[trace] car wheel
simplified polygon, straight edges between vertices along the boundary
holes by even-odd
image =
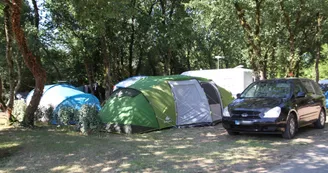
[[[314,124],[314,127],[319,129],[323,129],[325,126],[326,116],[323,110],[321,110],[321,111],[318,118]]]
[[[282,135],[284,137],[282,138],[288,139],[292,139],[294,137],[297,130],[296,116],[293,114],[291,114],[288,119],[287,122],[285,130]]]
[[[238,135],[239,133],[240,132],[236,132],[228,130],[227,129],[228,134],[234,136],[234,135]]]

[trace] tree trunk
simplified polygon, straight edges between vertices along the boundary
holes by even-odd
[[[186,58],[188,71],[191,70],[190,56],[190,49],[187,50],[187,54]]]
[[[87,75],[90,88],[92,94],[94,95],[93,86],[94,80],[93,82],[92,73],[90,69],[88,61],[87,63],[87,58],[84,59],[84,64]]]
[[[54,68],[57,74],[58,79],[62,79],[61,73],[60,72],[57,66],[54,62],[50,60],[50,62]],[[47,50],[48,49],[42,46],[42,48],[46,53],[47,57],[50,58],[51,56],[50,52]]]
[[[295,51],[295,38],[296,30],[298,29],[298,25],[300,20],[304,5],[305,2],[302,0],[300,0],[300,6],[296,16],[295,23],[293,25],[290,17],[284,4],[284,2],[286,1],[282,0],[278,3],[280,4],[280,8],[282,12],[285,19],[286,27],[288,31],[289,37],[288,36],[290,55],[290,60],[287,62],[290,62],[286,65],[288,66],[287,69],[288,70],[286,76],[288,77],[292,77],[295,75],[296,71],[296,65],[298,60],[298,56],[296,56]],[[292,28],[292,24],[294,27],[295,28]]]
[[[40,55],[41,55],[39,51],[40,50],[39,47],[43,47],[43,45],[41,45],[39,39],[38,35],[39,29],[39,22],[40,20],[39,11],[36,0],[32,0],[32,2],[34,13],[34,26],[37,30],[37,32],[33,36],[35,40],[38,40],[34,43],[37,44],[32,48],[31,52],[32,50],[34,54],[39,62],[37,63],[41,64],[41,59]]]
[[[142,64],[143,56],[144,54],[142,46],[140,46],[139,49],[140,53],[139,56],[138,63],[136,71],[136,75],[140,75],[140,72]]]
[[[296,64],[296,72],[295,77],[299,77],[300,73],[300,69],[301,65],[300,66],[301,61],[299,59]]]
[[[168,48],[167,57],[167,74],[170,75],[172,74],[171,70],[171,66],[172,54],[171,48]]]
[[[265,58],[265,59],[262,65],[260,72],[260,80],[264,80],[267,79],[267,56],[268,56],[266,53]]]
[[[27,44],[23,29],[21,28],[21,24],[20,22],[22,2],[21,0],[12,0],[11,7],[11,15],[13,32],[19,48],[23,55],[24,61],[29,70],[32,72],[33,76],[35,79],[35,88],[34,93],[30,102],[26,110],[23,121],[23,125],[31,127],[32,126],[34,126],[34,114],[39,104],[41,97],[43,93],[44,86],[46,79],[46,73],[42,66],[39,62],[37,57],[33,55],[33,54],[28,47]]]
[[[316,74],[315,76],[316,78],[315,79],[317,83],[319,80],[319,62],[320,58],[321,44],[321,35],[322,25],[321,27],[322,20],[322,16],[319,11],[317,14],[317,26],[316,43],[316,52],[315,69]]]
[[[264,80],[267,79],[267,64],[268,54],[269,50],[268,49],[265,53],[264,57],[263,58],[260,62],[260,80]]]
[[[148,51],[147,57],[149,66],[151,69],[153,77],[154,76],[158,75],[157,74],[157,72],[156,65],[154,63],[152,58],[154,58]]]
[[[21,74],[22,70],[22,65],[19,59],[18,60],[19,56],[20,55],[16,55],[15,61],[17,68],[17,80],[16,85],[14,91],[15,94],[18,92],[21,86],[22,76],[22,72]]]
[[[7,108],[6,105],[3,100],[2,93],[3,93],[2,88],[3,84],[2,86],[2,80],[0,75],[0,108],[2,111],[6,111]]]
[[[111,77],[111,72],[110,74],[111,69],[109,57],[109,53],[107,45],[107,40],[105,35],[104,35],[101,41],[103,57],[104,68],[105,72],[104,76],[105,80],[105,89],[106,89],[105,93],[105,97],[106,101],[108,99],[110,95],[112,90]]]
[[[254,30],[247,21],[245,17],[245,9],[243,9],[237,1],[234,2],[234,6],[236,10],[239,21],[245,32],[246,40],[249,52],[250,58],[250,62],[252,66],[252,67],[256,74],[261,73],[260,71],[259,73],[260,68],[260,64],[257,62],[261,61],[261,41],[260,37],[261,13],[261,6],[262,0],[255,0],[256,4],[255,28]]]
[[[61,80],[63,79],[59,70],[56,64],[52,61],[51,62],[51,63],[55,70],[57,74],[58,79]]]
[[[134,25],[135,20],[135,16],[132,16],[131,31],[130,41],[129,48],[129,75],[130,77],[133,76],[133,65],[132,67],[133,59],[133,51],[134,47],[135,33],[135,23]],[[132,0],[132,7],[135,8],[136,0]]]
[[[11,119],[12,114],[11,113],[13,108],[14,102],[14,65],[12,56],[12,37],[13,37],[11,24],[10,19],[10,9],[9,5],[6,5],[4,9],[4,23],[5,27],[6,45],[6,58],[8,66],[9,82],[9,86],[10,90],[9,95],[9,102],[7,106],[7,112],[6,110],[7,116],[9,122]]]
[[[130,77],[133,76],[133,69],[132,65],[133,61],[133,50],[134,46],[135,32],[134,20],[135,20],[133,16],[132,21],[131,27],[132,29],[130,38],[129,53],[129,75]]]

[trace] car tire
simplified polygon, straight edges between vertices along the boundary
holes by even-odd
[[[227,133],[232,136],[238,135],[239,133],[240,132],[236,132],[228,130],[227,129]]]
[[[283,138],[288,139],[292,139],[294,137],[297,130],[297,123],[296,116],[294,114],[290,114],[288,117],[285,130],[282,135]]]
[[[321,109],[321,111],[318,118],[314,123],[314,127],[318,129],[323,129],[325,126],[326,116],[323,109],[322,111]]]

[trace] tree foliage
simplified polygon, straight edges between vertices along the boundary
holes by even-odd
[[[291,76],[305,76],[320,79],[328,77],[325,68],[327,56],[327,22],[328,0],[307,1],[303,0],[160,0],[99,0],[95,1],[83,0],[54,0],[34,1],[23,1],[21,23],[25,31],[28,45],[47,71],[47,83],[54,83],[60,80],[69,82],[75,85],[92,84],[96,82],[105,86],[108,97],[114,84],[129,76],[140,75],[164,75],[179,74],[188,70],[211,69],[216,68],[217,60],[214,56],[221,56],[220,63],[220,68],[232,68],[238,65],[253,69],[261,79]],[[18,50],[17,43],[13,43],[13,50],[14,70],[10,73],[6,60],[6,44],[4,29],[0,33],[0,71],[4,90],[2,99],[7,100],[10,89],[10,76],[14,76],[16,84],[22,81],[21,90],[29,90],[33,88],[32,75],[25,66],[20,63],[23,56]],[[4,28],[4,3],[0,3],[0,27]],[[37,14],[35,6],[39,9]]]

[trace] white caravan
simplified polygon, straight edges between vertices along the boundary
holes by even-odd
[[[240,68],[236,67],[238,68],[217,69],[204,70],[188,71],[182,73],[182,75],[201,77],[213,80],[216,84],[231,92],[234,97],[239,93],[240,93],[249,85],[254,81],[253,78],[253,71],[249,69]]]

